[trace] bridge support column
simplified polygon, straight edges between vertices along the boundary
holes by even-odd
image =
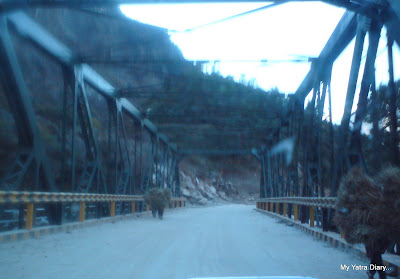
[[[299,217],[298,215],[299,211],[299,207],[296,203],[294,206],[294,221],[298,221],[299,220],[298,216]]]
[[[84,222],[85,218],[85,202],[80,202],[79,218],[80,223],[81,222]]]
[[[283,214],[285,218],[287,215],[287,204],[285,203],[283,203]]]
[[[26,229],[28,230],[32,229],[33,225],[34,208],[34,204],[33,203],[29,203],[27,204],[27,208],[26,225]]]
[[[310,227],[314,227],[315,217],[315,207],[310,207],[310,222],[309,220],[310,224]]]
[[[131,206],[131,211],[133,215],[135,212],[136,206],[135,201],[132,201]]]
[[[110,216],[113,217],[115,216],[115,202],[111,202],[111,205]]]

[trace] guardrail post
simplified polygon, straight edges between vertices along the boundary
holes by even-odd
[[[315,217],[315,207],[310,207],[310,227],[314,227]]]
[[[131,206],[131,210],[132,214],[134,214],[136,209],[136,206],[135,201],[132,201]]]
[[[84,222],[85,218],[85,202],[81,201],[83,202],[80,202],[79,216],[79,220],[80,222]]]
[[[113,217],[115,216],[115,202],[113,202],[115,201],[111,202],[111,205],[110,216]]]
[[[34,205],[33,203],[29,203],[27,204],[27,208],[26,225],[26,229],[28,230],[32,229],[33,225]]]
[[[283,203],[283,213],[284,217],[287,217],[287,204],[285,203]]]
[[[296,204],[294,206],[294,221],[298,221],[299,218],[298,217],[299,206]]]

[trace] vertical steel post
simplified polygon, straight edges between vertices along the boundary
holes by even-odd
[[[28,230],[32,229],[33,225],[34,208],[34,204],[32,203],[28,203],[27,206],[26,223],[26,229]]]
[[[175,170],[175,174],[176,190],[176,196],[180,197],[181,196],[180,181],[179,164],[180,157],[176,159]]]
[[[155,187],[159,188],[159,183],[158,178],[159,180],[158,171],[158,167],[159,163],[158,165],[159,155],[159,139],[157,134],[156,138],[155,153],[155,166],[156,174],[155,172],[156,178],[156,185]]]
[[[115,216],[115,202],[113,202],[115,201],[111,202],[111,205],[110,216],[113,217]]]
[[[343,165],[348,163],[347,156],[347,149],[346,147],[348,140],[347,140],[352,107],[357,84],[358,77],[361,61],[361,59],[366,32],[366,20],[368,19],[358,14],[357,30],[352,62],[348,86],[345,103],[344,111],[343,116],[341,121],[340,132],[340,137],[339,149],[337,153],[337,157],[335,163],[335,170],[332,177],[332,189],[331,196],[336,196],[337,190],[337,182],[342,174]]]
[[[294,204],[294,221],[298,221],[299,218],[298,217],[299,209],[298,211],[299,207],[298,209],[299,206],[296,204]]]
[[[351,134],[350,146],[349,159],[351,166],[357,165],[361,165],[366,172],[366,166],[362,152],[361,134],[361,130],[362,124],[367,113],[368,97],[374,74],[374,67],[376,58],[380,35],[382,25],[376,20],[372,20],[371,26],[369,32],[369,43],[363,76],[361,83],[361,87],[359,97],[355,118],[353,130]]]
[[[85,202],[81,201],[83,202],[80,202],[79,218],[80,223],[81,222],[84,222],[85,218]]]
[[[312,207],[309,208],[310,214],[310,227],[314,227],[315,219],[315,207],[310,206]]]
[[[388,30],[387,38],[388,46],[388,53],[389,75],[389,82],[388,87],[390,91],[390,102],[389,106],[390,126],[391,145],[392,161],[393,164],[399,166],[400,164],[399,145],[398,132],[397,134],[398,123],[397,125],[398,118],[396,114],[397,110],[397,93],[395,87],[394,77],[393,56],[393,39],[391,35]]]
[[[141,121],[140,130],[140,139],[139,137],[140,143],[140,151],[139,168],[140,174],[141,188],[144,187],[144,169],[145,169],[143,165],[144,164],[143,159],[143,143],[144,129],[144,125],[143,121]]]

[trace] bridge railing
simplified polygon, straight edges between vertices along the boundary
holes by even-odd
[[[337,200],[337,198],[333,197],[279,197],[277,198],[265,198],[257,200],[256,204],[258,209],[264,210],[278,214],[282,215],[285,217],[291,218],[292,212],[293,209],[293,217],[295,221],[299,220],[299,206],[304,206],[308,209],[309,223],[310,227],[314,227],[316,219],[316,211],[320,208],[331,209],[335,209]]]
[[[67,214],[71,217],[71,210],[76,211],[77,218],[79,222],[84,222],[91,208],[89,204],[97,204],[93,206],[97,212],[94,218],[115,217],[117,212],[123,212],[123,214],[131,214],[138,212],[149,211],[149,205],[145,203],[143,195],[120,195],[100,194],[78,193],[37,192],[11,191],[0,191],[0,205],[3,212],[9,208],[14,208],[18,206],[18,217],[19,228],[29,230],[33,228],[36,214],[40,211],[46,210],[46,205],[54,204],[59,205],[61,216],[60,221],[57,225],[61,225]],[[185,206],[186,199],[181,197],[173,197],[169,206],[170,208],[183,207]],[[116,210],[116,207],[124,207],[123,211]],[[8,220],[0,220],[4,223]],[[20,225],[25,222],[25,226]],[[69,214],[66,212],[69,208]],[[12,211],[12,209],[8,209],[8,211]]]

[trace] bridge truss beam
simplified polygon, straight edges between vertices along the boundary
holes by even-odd
[[[19,141],[19,152],[12,169],[1,180],[0,187],[9,190],[26,190],[87,192],[125,194],[142,194],[150,187],[170,187],[175,197],[180,194],[178,157],[176,145],[170,143],[166,136],[160,133],[154,124],[143,116],[127,99],[116,97],[116,89],[86,64],[80,64],[69,49],[27,16],[20,12],[1,14],[0,30],[1,44],[1,79],[10,108],[14,114]],[[28,90],[23,79],[8,32],[9,25],[13,27],[16,33],[34,44],[61,64],[64,77],[63,111],[61,149],[62,149],[61,184],[56,186],[50,165],[38,127]],[[102,95],[107,102],[109,123],[108,128],[108,145],[107,154],[104,159],[95,131],[88,96],[88,88]],[[78,171],[77,162],[77,143],[78,127],[85,146],[85,167]],[[36,173],[37,182],[33,189],[20,188],[25,175],[34,164]],[[130,147],[128,141],[126,116],[133,121],[134,133],[134,146]],[[122,213],[123,208],[122,203],[116,207]],[[157,178],[153,182],[153,173]],[[149,151],[145,157],[145,149]],[[73,137],[68,141],[68,135]]]
[[[382,25],[386,25],[388,32],[388,51],[391,98],[389,103],[392,107],[391,131],[397,130],[394,105],[397,101],[393,88],[392,62],[391,51],[392,41],[399,43],[400,33],[397,28],[400,22],[398,17],[399,7],[395,2],[379,11],[365,1],[363,13],[357,13],[349,11],[345,13],[316,61],[314,61],[308,74],[288,104],[290,108],[286,116],[290,120],[288,126],[280,129],[277,137],[271,142],[253,154],[258,158],[261,167],[260,188],[260,197],[294,196],[321,197],[325,196],[322,177],[322,134],[327,133],[331,167],[329,171],[332,175],[330,190],[330,195],[335,197],[341,176],[352,167],[358,164],[368,171],[361,152],[361,124],[366,115],[368,94],[372,91],[372,99],[376,95],[375,84],[375,71],[374,67]],[[354,38],[356,39],[343,118],[339,131],[340,142],[335,143],[334,127],[332,121],[332,108],[330,83],[333,63]],[[271,151],[278,142],[285,137],[295,137],[295,144],[291,163],[287,166],[281,163],[279,156],[271,156]],[[350,133],[351,110],[356,92],[359,70],[362,63],[361,55],[365,37],[368,32],[369,44],[360,90],[358,104],[352,129]],[[318,209],[317,222],[322,224],[323,230],[328,230],[331,225],[332,211],[327,209]],[[399,139],[394,131],[391,141],[393,151],[393,164],[398,164],[398,147]],[[329,129],[323,132],[322,128],[325,99],[328,98],[328,105]],[[300,206],[300,220],[305,223],[309,218],[307,209]],[[312,91],[312,97],[307,105],[307,115],[305,111],[305,99]],[[339,146],[339,152],[335,146]]]

